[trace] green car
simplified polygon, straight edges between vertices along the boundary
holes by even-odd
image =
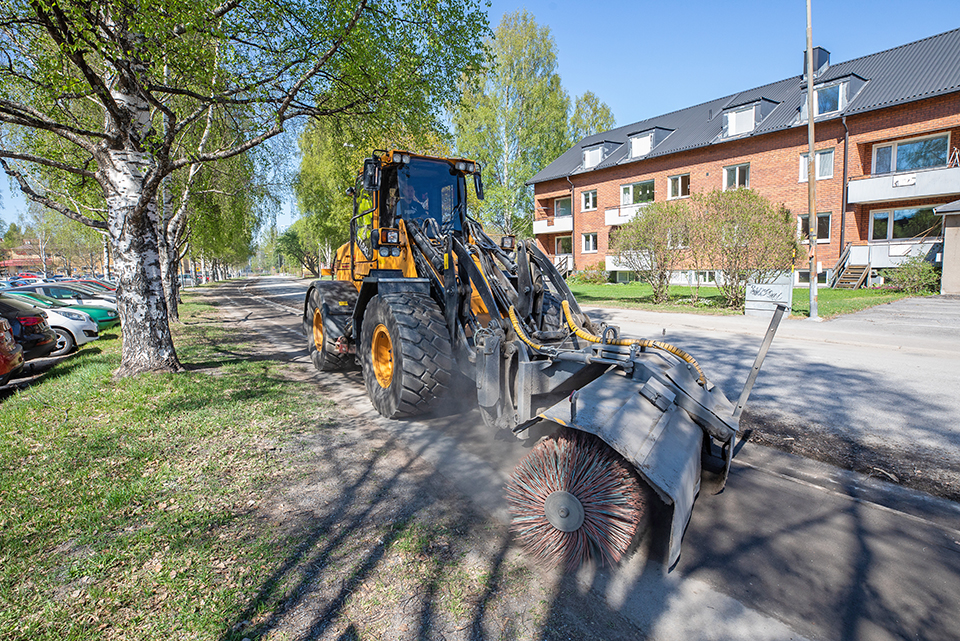
[[[90,305],[78,305],[66,304],[66,300],[55,299],[39,293],[31,292],[16,292],[7,290],[3,293],[13,296],[18,296],[41,308],[53,308],[66,307],[87,313],[97,324],[99,333],[120,324],[120,319],[118,313],[108,308]]]

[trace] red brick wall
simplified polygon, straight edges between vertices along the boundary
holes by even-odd
[[[750,187],[777,204],[784,204],[794,215],[807,214],[807,182],[799,182],[799,158],[807,149],[807,127],[800,125],[789,130],[731,141],[702,148],[569,177],[574,187],[573,209],[574,217],[573,244],[576,268],[581,269],[606,258],[610,228],[603,222],[606,208],[619,207],[621,185],[649,179],[655,180],[655,201],[667,200],[668,176],[687,173],[691,174],[691,193],[723,188],[723,167],[750,162]],[[850,134],[849,178],[857,178],[868,172],[874,143],[951,130],[950,148],[960,147],[960,93],[846,118]],[[834,149],[833,178],[815,181],[818,213],[831,212],[831,243],[818,244],[818,259],[826,269],[834,265],[840,254],[840,235],[843,189],[844,128],[840,119],[817,123],[815,150]],[[570,183],[562,178],[535,185],[536,221],[553,212],[553,199],[570,195]],[[846,218],[845,243],[867,240],[868,210],[882,207],[848,205]],[[595,254],[582,255],[582,233],[598,232],[599,251]],[[594,189],[598,192],[597,211],[582,212],[581,192]],[[553,237],[540,247],[553,254]],[[808,257],[802,254],[797,261],[802,268]],[[912,205],[897,203],[898,207]]]

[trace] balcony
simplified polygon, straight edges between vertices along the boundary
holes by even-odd
[[[640,203],[642,204],[627,205],[614,208],[609,208],[605,210],[605,224],[608,226],[618,226],[630,221],[642,207],[650,203]]]
[[[878,175],[851,180],[848,187],[848,203],[865,203],[893,201],[953,195],[960,193],[960,167],[947,167],[910,172]]]
[[[573,231],[573,215],[566,216],[550,217],[543,219],[533,221],[533,229],[534,235],[561,233],[568,233]]]

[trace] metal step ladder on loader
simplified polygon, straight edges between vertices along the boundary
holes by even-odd
[[[449,391],[452,376],[459,372],[475,383],[480,415],[485,426],[527,439],[535,425],[555,432],[535,445],[515,469],[506,487],[514,534],[530,553],[547,562],[572,568],[591,557],[603,562],[619,562],[646,523],[656,496],[670,508],[668,566],[675,564],[695,499],[702,487],[717,493],[724,486],[730,467],[742,409],[784,309],[777,310],[740,400],[735,407],[708,379],[693,357],[674,346],[654,340],[623,338],[616,327],[595,324],[583,313],[553,262],[532,242],[505,236],[498,246],[467,213],[467,177],[472,176],[477,199],[484,197],[479,165],[470,160],[381,151],[366,160],[355,187],[350,241],[338,250],[334,265],[335,281],[313,281],[304,301],[303,326],[313,364],[323,372],[360,365],[371,404],[388,419],[414,416],[433,410]]]

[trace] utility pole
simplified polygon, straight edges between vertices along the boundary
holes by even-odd
[[[806,0],[807,25],[806,30],[806,60],[807,94],[808,138],[808,161],[807,165],[808,183],[808,236],[810,257],[809,278],[809,319],[818,320],[817,297],[818,280],[817,259],[817,230],[818,224],[815,189],[816,181],[815,169],[814,96],[814,68],[813,57],[811,0]]]

